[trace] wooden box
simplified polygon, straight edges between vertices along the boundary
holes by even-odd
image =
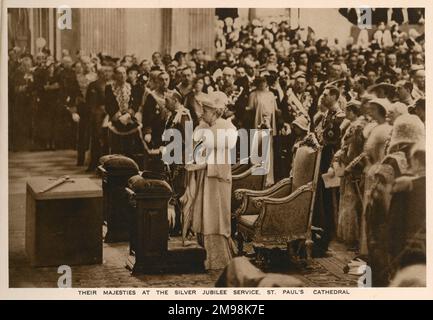
[[[27,183],[26,204],[26,222],[25,247],[32,266],[49,266],[95,264],[102,263],[102,251],[103,247],[102,238],[102,189],[88,178],[74,178],[46,192],[40,192],[56,179],[45,177],[30,178]]]

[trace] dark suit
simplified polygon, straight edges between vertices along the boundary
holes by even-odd
[[[106,114],[105,109],[105,82],[98,80],[89,84],[86,95],[86,102],[90,110],[90,157],[91,157],[88,169],[90,170],[94,170],[98,163],[99,158],[107,152],[106,147],[106,138],[103,132],[102,126],[104,118]]]

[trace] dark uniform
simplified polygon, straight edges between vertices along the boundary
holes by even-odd
[[[341,136],[340,126],[344,118],[344,113],[337,109],[338,110],[329,110],[322,121],[323,133],[322,141],[319,142],[322,144],[322,152],[320,166],[320,172],[317,190],[317,195],[314,219],[313,218],[313,223],[316,227],[320,227],[324,229],[322,248],[326,251],[329,243],[335,231],[334,214],[334,207],[338,204],[333,202],[333,190],[330,188],[326,189],[321,175],[327,172],[331,165],[334,154],[340,148]]]
[[[182,229],[181,224],[181,207],[179,201],[180,198],[185,192],[186,187],[185,182],[185,155],[183,154],[182,164],[176,164],[174,163],[170,165],[170,176],[171,184],[173,188],[174,194],[171,200],[175,208],[176,215],[175,222],[175,226],[171,232],[172,235],[179,235]],[[185,123],[188,121],[192,121],[191,116],[186,110],[182,111],[173,112],[169,117],[167,121],[165,126],[165,130],[171,129],[175,129],[182,133],[182,150],[186,150],[185,147]],[[174,122],[176,117],[180,116],[180,119],[176,122]],[[179,115],[176,113],[183,112],[183,114]],[[167,145],[171,142],[166,142]]]
[[[32,144],[33,131],[34,103],[33,96],[34,84],[33,73],[30,71],[26,72],[21,66],[16,71],[13,79],[14,93],[14,100],[12,120],[12,133],[13,131],[12,143],[14,151],[28,149]]]
[[[14,112],[15,90],[15,74],[19,67],[19,63],[15,60],[9,59],[8,64],[8,108],[9,138],[9,149],[13,151],[13,139],[15,130],[14,121]]]
[[[196,72],[195,72],[198,76],[199,74],[203,75],[206,74],[207,70],[208,72],[208,67],[206,62],[202,61],[202,62],[195,61],[196,65]]]
[[[104,119],[106,115],[105,108],[105,90],[106,82],[101,80],[97,80],[89,84],[86,96],[86,101],[91,114],[90,115],[90,160],[88,168],[89,171],[93,171],[97,166],[99,158],[103,155],[108,153],[108,150],[106,133],[102,127]]]
[[[77,131],[78,127],[76,123],[74,123],[71,116],[71,112],[77,112],[77,104],[76,106],[77,99],[81,94],[75,72],[71,69],[62,67],[58,71],[58,75],[60,83],[60,104],[59,117],[56,123],[56,132],[57,137],[56,146],[61,148],[70,149],[75,149],[77,144]]]
[[[167,110],[163,107],[159,106],[157,102],[153,92],[150,92],[147,96],[143,106],[143,118],[142,122],[144,130],[150,129],[152,136],[152,142],[154,147],[157,148],[162,145],[162,136],[165,125],[166,120],[166,116]]]
[[[108,84],[105,89],[105,108],[110,118],[111,124],[109,127],[110,131],[110,153],[122,154],[132,158],[135,158],[137,154],[142,154],[144,150],[144,147],[139,125],[137,120],[132,113],[131,117],[131,121],[126,125],[114,117],[119,111],[121,111],[111,84]],[[132,99],[129,95],[128,110],[132,108]],[[129,86],[129,83],[124,84]]]
[[[35,71],[34,75],[35,77],[35,87],[37,98],[36,132],[36,138],[42,148],[51,149],[55,149],[56,133],[55,128],[55,124],[58,118],[60,109],[59,107],[60,91],[59,76],[54,71],[51,75],[49,68],[39,67]]]
[[[136,112],[138,111],[140,106],[142,102],[144,91],[144,86],[142,82],[140,82],[138,80],[136,84],[131,84],[131,105],[132,109]]]

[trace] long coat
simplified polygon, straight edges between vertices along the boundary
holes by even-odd
[[[197,172],[198,176],[202,177],[202,194],[199,194],[196,200],[194,208],[192,227],[192,231],[206,235],[222,235],[228,238],[231,234],[231,190],[232,186],[231,173],[231,166],[229,162],[222,164],[208,164],[204,174]],[[210,129],[216,138],[216,130],[221,129],[229,129],[236,130],[230,121],[222,119],[218,119],[214,125]],[[235,146],[236,142],[236,136],[234,135],[228,139],[225,150],[225,154],[229,154],[229,150]]]

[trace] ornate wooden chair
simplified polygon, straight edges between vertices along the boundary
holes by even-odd
[[[260,167],[260,165],[249,164],[241,165],[235,170],[232,169],[232,191],[247,188],[251,190],[263,190],[265,182],[266,175],[254,174],[254,170]],[[237,208],[241,205],[241,199],[234,196],[235,192],[232,192],[232,203],[231,201],[232,212],[235,212]]]
[[[246,163],[239,163],[233,164],[231,168],[232,172],[232,175],[237,175],[244,172],[250,168],[251,168],[251,164],[248,158],[248,162]]]
[[[293,164],[292,174],[290,178],[283,179],[268,189],[263,190],[239,189],[235,190],[235,197],[241,204],[236,211],[237,229],[237,236],[240,253],[243,251],[243,241],[253,241],[253,247],[264,248],[286,247],[290,241],[301,240],[305,241],[308,261],[312,257],[312,238],[311,229],[315,195],[319,172],[321,152],[321,147],[316,144],[309,143],[298,148]]]
[[[250,190],[263,190],[264,186],[265,186],[266,176],[263,171],[260,175],[260,169],[264,164],[253,164],[249,156],[244,163],[239,163],[232,165],[232,196],[231,203],[232,212],[235,212],[241,203],[239,199],[234,196],[234,191],[238,189],[243,189],[247,188]],[[262,130],[257,130],[253,139],[253,144],[257,142],[257,149],[261,151],[263,141],[262,136],[260,132]]]

